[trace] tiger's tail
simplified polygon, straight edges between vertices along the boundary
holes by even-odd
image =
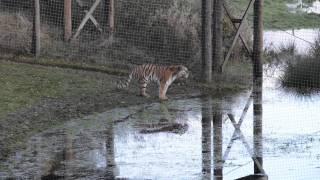
[[[132,79],[133,75],[133,73],[131,73],[127,79],[122,81],[118,81],[117,84],[117,88],[120,89],[124,89],[128,87]]]

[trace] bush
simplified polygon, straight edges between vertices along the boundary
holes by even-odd
[[[200,22],[199,11],[195,9],[194,0],[167,1],[160,1],[162,2],[151,0],[140,0],[135,2],[129,1],[121,1],[118,8],[119,15],[117,25],[117,36],[124,39],[128,42],[147,53],[150,56],[154,57],[156,63],[166,64],[167,63],[182,63],[187,64],[194,59],[194,55],[199,51],[199,39],[198,30],[200,26]],[[140,64],[145,62],[136,62]]]
[[[287,61],[287,65],[284,72],[283,76],[281,78],[281,82],[283,86],[283,87],[291,89],[294,88],[297,92],[302,93],[311,93],[315,91],[319,91],[320,89],[320,35],[319,35],[310,51],[309,55],[301,55],[295,56],[295,59],[291,61]]]
[[[19,14],[15,14],[3,13],[1,14],[0,15],[0,48],[8,50],[14,50],[19,53],[25,53],[30,51],[31,40],[32,30],[32,24],[28,19],[23,16]]]
[[[319,74],[320,66],[320,60],[319,58],[306,56],[306,57],[301,56],[295,60],[297,62],[292,63],[288,63],[287,68],[286,66],[285,72],[281,79],[282,85],[286,88],[295,88],[298,92],[305,93],[312,92],[316,90],[320,90],[320,72]]]

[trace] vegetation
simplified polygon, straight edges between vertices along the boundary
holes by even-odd
[[[0,83],[2,86],[0,90],[0,117],[2,117],[8,113],[16,111],[17,109],[31,105],[35,103],[44,97],[49,98],[54,98],[58,97],[75,95],[82,92],[87,91],[94,91],[96,86],[98,82],[93,80],[92,78],[80,76],[74,73],[70,73],[66,70],[55,68],[47,68],[40,66],[33,66],[29,65],[17,64],[1,61],[0,62]]]
[[[314,44],[307,54],[302,55],[298,54],[296,46],[293,42],[286,45],[281,46],[278,51],[272,50],[267,50],[265,54],[266,54],[267,65],[268,65],[273,69],[275,65],[278,68],[283,69],[283,72],[280,78],[280,82],[284,88],[289,90],[293,90],[301,94],[307,94],[315,92],[320,90],[320,72],[319,74],[320,66],[320,34],[319,34]]]
[[[265,28],[270,29],[274,29],[281,28],[285,29],[294,28],[317,28],[320,26],[320,22],[319,19],[320,15],[314,14],[307,14],[306,12],[298,11],[294,12],[296,13],[289,12],[289,10],[286,4],[289,3],[293,3],[296,1],[292,0],[266,0],[268,1],[264,1],[264,24]],[[240,7],[243,11],[247,5],[249,1],[247,0],[228,0],[230,5],[231,4],[236,5],[236,7]],[[251,10],[250,17],[252,18],[253,14]]]
[[[320,66],[320,32],[314,44],[312,47],[308,55],[304,55],[302,56],[300,55],[295,58],[294,61],[288,61],[284,74],[281,80],[283,86],[287,88],[295,88],[298,92],[305,93],[311,93],[315,91],[319,91],[320,89],[320,72],[319,74]]]
[[[185,63],[187,64],[194,61],[194,59],[200,59],[194,55],[198,55],[200,43],[199,37],[200,25],[200,17],[199,8],[194,0],[187,0],[171,1],[165,0],[160,3],[156,0],[140,0],[137,2],[133,2],[129,0],[120,1],[118,8],[118,27],[117,35],[128,43],[145,52],[149,56],[153,57],[153,62],[166,63]]]
[[[296,61],[288,63],[283,76],[282,75],[281,81],[282,85],[286,88],[295,90],[300,93],[305,94],[311,93],[320,90],[320,72],[319,74],[320,66],[320,61],[319,57],[307,56],[299,56],[294,60]]]

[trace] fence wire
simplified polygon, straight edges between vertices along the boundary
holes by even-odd
[[[108,65],[121,69],[133,65],[152,63],[165,65],[174,64],[184,64],[194,71],[196,75],[200,76],[201,70],[201,40],[204,35],[201,29],[201,0],[180,0],[176,1],[166,0],[162,1],[152,0],[140,0],[136,1],[124,0],[72,0],[71,11],[72,26],[70,39],[64,39],[65,33],[64,0],[40,0],[41,32],[41,57],[73,64],[80,63],[91,64],[95,66]],[[0,0],[1,11],[0,24],[0,48],[2,56],[9,53],[16,55],[31,55],[32,42],[34,7],[34,1],[6,0]],[[264,32],[264,45],[267,62],[281,59],[287,62],[285,58],[279,58],[280,54],[291,48],[297,51],[295,55],[305,52],[309,52],[315,56],[319,53],[319,39],[317,29],[305,30],[284,30],[282,28]],[[244,79],[250,78],[251,66],[250,61],[251,55],[247,53],[240,40],[233,49],[228,67],[225,74],[239,82],[239,78]],[[224,27],[223,40],[223,55],[227,55],[237,29],[237,23],[232,22],[242,17],[247,3],[240,1],[225,1],[227,14],[231,14],[231,19],[225,16],[223,22]],[[241,31],[241,37],[252,47],[252,9],[249,9],[249,15]]]
[[[103,0],[99,1],[93,0],[73,0],[71,9],[72,13],[72,38],[68,41],[64,41],[64,0],[41,0],[40,5],[41,27],[41,56],[45,57],[61,59],[65,61],[77,63],[88,63],[98,65],[112,64],[113,65],[121,65],[150,63],[163,64],[181,64],[186,65],[196,70],[200,70],[201,62],[200,42],[202,37],[201,30],[201,0],[158,1],[154,0],[141,0],[137,1],[123,0],[115,1]],[[33,6],[33,1],[27,1],[11,0],[13,1],[1,0],[1,38],[0,45],[2,49],[9,50],[16,54],[31,54]],[[229,24],[227,33],[225,35],[225,45],[230,44],[234,31]],[[236,48],[233,54],[233,58],[239,59],[239,53],[245,57],[245,53],[241,53],[241,48]],[[114,13],[110,14],[110,2],[114,3]],[[114,28],[110,28],[110,15],[114,19]],[[88,13],[91,14],[87,21],[83,21]],[[247,39],[250,40],[250,34],[246,34]],[[92,14],[88,12],[93,8]],[[83,29],[80,23],[84,24]],[[95,8],[92,7],[97,4]]]
[[[71,10],[71,36],[66,39],[65,14],[65,0],[40,0],[40,9],[41,29],[40,42],[41,46],[40,59],[42,63],[51,62],[73,65],[89,65],[97,68],[105,66],[120,70],[129,68],[135,65],[150,63],[164,65],[181,64],[186,66],[192,71],[192,78],[199,78],[202,74],[202,55],[201,50],[202,42],[204,35],[202,29],[202,0],[72,0]],[[263,109],[263,120],[267,125],[266,133],[268,137],[261,139],[268,147],[262,153],[269,160],[275,157],[274,152],[282,153],[286,155],[290,152],[301,159],[298,149],[309,153],[308,148],[294,144],[298,138],[290,136],[306,126],[306,132],[300,132],[307,134],[319,127],[317,122],[319,108],[318,104],[320,84],[320,26],[308,29],[287,29],[281,28],[265,29],[263,33],[264,39],[263,65],[264,71],[263,98],[258,101]],[[249,1],[241,0],[224,0],[225,7],[224,11],[230,13],[230,18],[224,14],[223,23],[223,42],[222,53],[224,58],[232,46],[234,37],[241,22],[245,21],[240,33],[241,38],[248,44],[249,50],[244,47],[243,42],[238,39],[232,51],[225,70],[222,74],[213,74],[213,81],[211,85],[218,91],[227,91],[238,98],[222,97],[223,101],[239,101],[229,108],[221,107],[222,111],[232,111],[236,114],[241,114],[241,108],[247,97],[242,95],[237,96],[239,91],[245,94],[251,89],[253,77],[252,46],[253,42],[253,13],[251,8],[248,16],[245,20],[240,20]],[[6,60],[7,56],[16,59],[23,57],[33,57],[32,50],[34,10],[34,0],[0,0],[0,57]],[[311,95],[317,102],[307,102],[294,98],[285,90],[293,90],[301,95]],[[304,138],[305,144],[312,143],[319,139],[318,133],[309,137]],[[305,153],[305,157],[312,157],[319,160],[319,147],[316,153],[310,152],[310,156]],[[211,120],[205,128],[209,128],[208,137],[212,138]],[[275,172],[270,165],[266,164],[266,172],[271,174]],[[244,123],[242,129],[250,131],[253,125]],[[308,167],[299,167],[302,172],[309,172]],[[238,168],[233,168],[224,175],[232,174]],[[193,81],[191,86],[197,90],[198,86],[192,86],[198,82]],[[231,162],[239,155],[226,159]],[[282,135],[290,138],[280,141]],[[266,0],[265,4],[270,5],[273,1]],[[249,118],[253,119],[255,114],[249,114]],[[252,109],[261,113],[262,109]],[[262,121],[262,113],[257,117]],[[294,160],[285,160],[288,164]],[[216,109],[212,107],[203,106],[209,109]],[[242,113],[248,111],[248,106]],[[319,17],[313,13],[312,17]],[[110,94],[117,93],[110,90]],[[213,167],[209,162],[209,169]],[[275,18],[275,24],[279,21]],[[212,118],[212,112],[208,117]],[[280,145],[274,142],[282,142]],[[223,126],[227,125],[224,120]],[[265,26],[272,26],[265,23]]]

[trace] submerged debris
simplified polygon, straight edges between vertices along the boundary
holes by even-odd
[[[154,128],[146,129],[141,130],[140,133],[145,134],[153,133],[166,132],[178,134],[182,135],[183,134],[186,132],[187,132],[188,128],[188,124],[182,124],[176,123],[172,123],[172,124]]]

